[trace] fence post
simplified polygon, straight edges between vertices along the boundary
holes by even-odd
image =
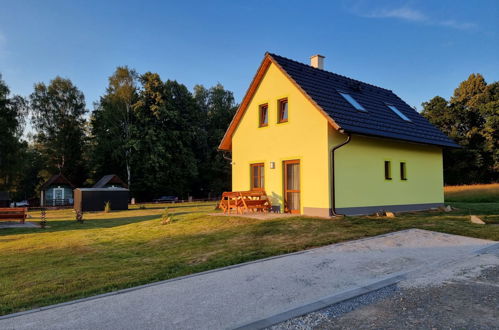
[[[83,223],[83,212],[79,210],[76,210],[76,221],[80,223]]]
[[[45,228],[46,226],[46,208],[44,207],[42,208],[41,209],[41,217],[40,226],[41,228]]]

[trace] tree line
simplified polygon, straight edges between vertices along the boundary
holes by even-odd
[[[38,82],[29,96],[10,95],[9,88],[0,76],[0,158],[0,190],[9,190],[13,198],[18,200],[38,196],[40,185],[53,174],[62,173],[76,186],[91,186],[105,174],[116,174],[128,183],[134,197],[140,200],[148,200],[163,195],[206,197],[213,197],[230,188],[230,162],[216,149],[237,108],[233,94],[220,84],[209,88],[197,84],[192,92],[183,84],[172,80],[162,80],[158,74],[149,72],[141,74],[125,66],[117,68],[109,78],[107,89],[90,113],[87,109],[84,94],[68,79],[56,77],[47,84]]]
[[[233,93],[218,84],[210,89],[197,84],[191,92],[185,85],[173,80],[162,80],[157,73],[138,74],[134,69],[119,66],[109,78],[106,91],[94,105],[94,109],[89,114],[83,93],[68,79],[57,77],[48,83],[36,83],[30,96],[11,95],[7,84],[0,78],[0,190],[8,190],[16,200],[37,196],[41,184],[52,175],[61,172],[76,186],[90,186],[105,174],[117,174],[128,183],[134,197],[141,201],[164,195],[206,197],[219,195],[223,191],[230,189],[230,162],[216,149],[237,108]],[[461,184],[495,182],[499,180],[499,82],[487,84],[481,74],[472,74],[455,89],[454,94],[449,100],[437,96],[424,103],[422,114],[432,123],[457,142],[462,149],[444,149],[444,179],[446,184]]]
[[[471,74],[468,79],[460,83],[449,100],[442,97],[437,96],[422,104],[423,108],[422,114],[433,124],[439,128],[462,147],[461,149],[444,149],[444,180],[446,184],[465,184],[499,182],[499,81],[487,84],[483,76],[479,74]]]

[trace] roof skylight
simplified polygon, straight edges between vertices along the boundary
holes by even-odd
[[[353,106],[356,110],[367,112],[367,110],[360,104],[349,94],[343,92],[339,92],[339,94]]]
[[[388,109],[389,108],[402,119],[406,121],[411,121],[410,119],[401,112],[393,105],[387,104]]]

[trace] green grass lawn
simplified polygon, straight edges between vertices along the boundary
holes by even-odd
[[[163,207],[149,204],[146,209],[134,208],[130,210],[107,213],[87,213],[83,224],[76,223],[71,210],[48,211],[48,229],[0,229],[0,315],[106,292],[266,257],[333,243],[386,233],[409,228],[418,228],[494,240],[499,240],[499,225],[477,225],[469,223],[469,214],[479,215],[489,223],[499,223],[499,203],[452,203],[460,209],[449,214],[437,211],[406,214],[393,219],[366,217],[348,217],[336,220],[300,217],[291,217],[269,220],[260,220],[220,215],[210,217],[214,207],[213,203],[174,204],[169,209],[174,221],[165,225],[160,224]],[[39,212],[32,212],[30,221],[38,221]]]

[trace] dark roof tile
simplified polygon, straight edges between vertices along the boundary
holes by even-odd
[[[421,115],[390,90],[346,77],[338,74],[315,68],[275,54],[269,54],[310,97],[343,129],[350,133],[364,134],[420,143],[451,147],[459,147],[456,143],[431,124]],[[347,92],[365,108],[367,112],[358,111],[341,96],[338,91]],[[403,120],[385,105],[390,103],[411,120],[411,122]]]

